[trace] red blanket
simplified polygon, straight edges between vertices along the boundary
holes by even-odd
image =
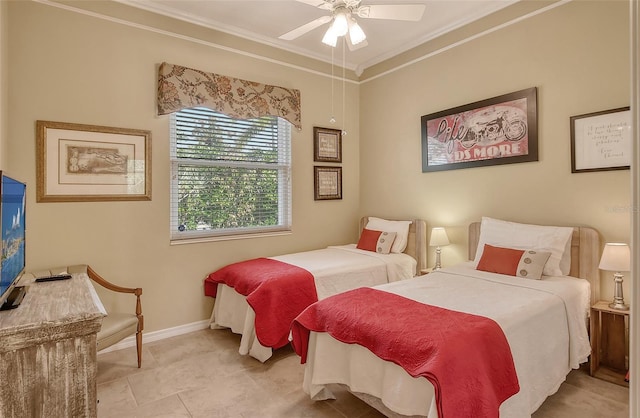
[[[435,398],[440,418],[498,418],[500,404],[520,390],[509,345],[499,325],[489,318],[453,311],[420,303],[391,293],[369,288],[360,288],[327,298],[310,306],[294,320],[292,327],[294,348],[305,364],[310,331],[327,332],[336,339],[345,343],[356,343],[367,348],[380,358],[396,363],[414,377],[423,376],[431,382],[435,389]]]
[[[288,338],[292,320],[308,306],[318,300],[313,275],[306,270],[299,267],[272,259],[259,258],[229,265],[209,275],[205,280],[205,296],[216,297],[218,283],[223,283],[235,289],[235,291],[247,297],[247,302],[253,309],[255,313],[255,326],[256,336],[261,344],[266,347],[279,348],[289,343]]]

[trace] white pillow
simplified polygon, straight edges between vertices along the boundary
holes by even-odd
[[[365,228],[371,230],[390,232],[395,232],[396,236],[391,249],[391,253],[402,253],[406,248],[408,240],[409,227],[413,221],[392,221],[374,217],[369,217],[368,222]]]
[[[481,257],[485,244],[502,247],[520,249],[530,249],[552,253],[544,267],[543,274],[549,276],[555,276],[568,275],[570,266],[570,243],[574,228],[569,227],[541,226],[504,221],[491,218],[482,217],[480,236],[474,262],[476,268]]]
[[[571,256],[572,238],[573,230],[572,233],[569,235],[562,258],[560,262],[560,268],[563,275],[569,275],[570,270],[571,266]]]

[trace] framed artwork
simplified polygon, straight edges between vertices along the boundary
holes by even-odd
[[[421,117],[422,143],[422,172],[428,172],[534,161],[538,161],[537,120],[537,87],[523,90],[472,103],[426,115]]]
[[[314,127],[314,161],[319,162],[329,162],[342,163],[342,153],[341,130],[317,127]]]
[[[36,134],[37,202],[111,201],[151,200],[151,131],[47,121],[36,121]]]
[[[314,200],[337,200],[342,199],[342,167],[318,166],[314,166]]]
[[[601,171],[629,169],[632,159],[631,118],[630,107],[619,108],[580,115],[570,117],[571,155],[571,167],[572,173]]]

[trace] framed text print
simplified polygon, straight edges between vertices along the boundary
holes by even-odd
[[[631,115],[629,107],[613,109],[570,117],[571,151],[571,165],[572,173],[600,171],[630,169],[632,147],[631,138]]]

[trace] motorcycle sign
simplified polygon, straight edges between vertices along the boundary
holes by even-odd
[[[534,88],[509,94],[432,114],[422,117],[423,172],[529,161],[537,161],[536,91]]]

